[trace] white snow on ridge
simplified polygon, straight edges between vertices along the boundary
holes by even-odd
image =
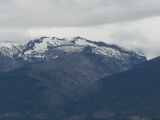
[[[81,52],[82,51],[84,47],[80,46],[61,46],[63,47],[59,47],[55,48],[55,49],[67,52],[71,53],[74,52]]]
[[[121,59],[121,60],[128,56],[128,54],[134,51],[132,51],[116,45],[118,47],[123,50],[128,52],[128,53],[117,50],[116,49],[116,48],[101,46],[96,45],[95,43],[89,42],[85,39],[80,37],[73,37],[61,39],[57,38],[45,37],[44,39],[40,38],[38,42],[37,42],[33,40],[29,42],[31,43],[27,46],[26,47],[30,48],[23,53],[25,54],[20,54],[17,56],[27,58],[25,57],[46,58],[45,53],[48,49],[49,51],[49,47],[53,47],[53,49],[63,51],[69,53],[77,52],[81,52],[86,46],[90,46],[92,49],[94,54],[97,54],[102,55],[108,57],[113,57],[117,59]],[[13,54],[15,54],[19,52],[22,52],[22,49],[25,50],[23,46],[22,48],[22,44],[18,43],[10,42],[4,42],[0,41],[0,51],[3,55],[11,57],[13,57]],[[140,58],[143,55],[139,55]]]
[[[121,60],[125,59],[126,56],[127,58],[128,54],[122,53],[119,51],[111,48],[103,47],[98,47],[93,49],[93,53],[98,54],[109,57],[111,57]]]
[[[51,39],[53,38],[45,38],[41,41],[43,42],[37,43],[36,42],[33,48],[34,49],[31,49],[27,51],[23,54],[28,55],[29,55],[33,53],[33,52],[42,53],[43,53],[48,50],[48,46],[53,46],[54,47],[62,45],[67,45],[71,44],[71,43],[65,40],[62,40],[57,38]]]
[[[80,38],[76,39],[76,36],[74,39],[74,37],[72,38],[60,39],[56,38],[52,39],[53,38],[45,38],[41,41],[43,42],[37,43],[36,42],[33,48],[34,49],[31,49],[25,52],[24,54],[27,55],[34,54],[35,52],[40,54],[43,53],[48,50],[48,46],[50,46],[54,47],[58,46],[58,48],[56,49],[62,50],[66,52],[78,52],[82,51],[85,46],[98,47],[98,46],[92,43],[88,42],[84,39],[82,38],[81,40]],[[64,47],[59,47],[59,46],[63,46]]]
[[[121,53],[117,50],[110,48],[103,47],[99,47],[94,49],[95,53],[99,53],[103,55],[120,55]]]
[[[110,47],[100,47],[93,43],[89,42],[85,39],[80,37],[72,37],[70,38],[66,38],[62,39],[56,38],[45,38],[42,40],[40,39],[41,42],[39,43],[35,43],[34,47],[32,47],[34,48],[29,50],[24,53],[26,55],[35,55],[33,54],[37,55],[40,54],[42,55],[46,51],[48,50],[48,46],[57,47],[53,49],[64,51],[69,53],[76,52],[80,52],[82,51],[84,47],[89,46],[91,46],[93,51],[93,53],[98,54],[109,57],[115,57],[117,59],[122,59],[122,55],[124,57],[128,55],[125,53],[120,52],[120,51]],[[124,51],[133,52],[131,51],[126,49],[118,46],[120,48],[124,50]]]
[[[86,46],[98,47],[98,46],[92,43],[87,42],[85,39],[77,39],[75,42],[75,44],[79,45]]]
[[[18,52],[22,50],[23,44],[14,42],[6,41],[0,41],[0,51],[4,56],[13,57],[13,54],[17,54]]]
[[[21,45],[22,44],[14,42],[8,41],[0,41],[0,47],[13,48],[15,46]]]

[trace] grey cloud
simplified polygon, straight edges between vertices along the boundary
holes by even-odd
[[[142,19],[148,17],[156,16],[160,15],[160,1],[136,0],[33,0],[26,0],[28,1],[22,0],[0,0],[0,27],[3,28],[22,28],[45,27],[67,27],[72,26],[70,27],[85,26],[91,26],[100,25],[117,22],[121,22],[133,20]]]
[[[4,30],[0,30],[0,41],[14,41],[18,42],[25,43],[32,39],[34,37],[30,36],[30,35],[26,30],[22,29],[2,29]]]
[[[160,41],[156,40],[152,40],[146,37],[144,34],[137,30],[133,31],[122,31],[115,33],[110,36],[110,38],[112,38],[114,43],[118,44],[129,49],[134,51],[138,53],[140,53],[146,56],[147,56],[148,59],[150,59],[154,57],[159,56],[160,51],[159,47]]]

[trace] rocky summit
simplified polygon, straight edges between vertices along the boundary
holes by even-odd
[[[41,37],[41,38],[29,41],[27,44],[24,44],[7,41],[7,42],[0,41],[0,52],[1,58],[5,57],[9,59],[10,58],[15,61],[21,63],[21,62],[26,63],[24,62],[33,63],[40,62],[56,61],[60,59],[66,60],[65,59],[71,58],[76,54],[81,54],[86,55],[87,59],[91,61],[91,62],[96,61],[92,58],[96,58],[97,60],[101,58],[104,60],[100,62],[107,63],[108,65],[106,66],[119,67],[123,64],[123,66],[120,71],[126,70],[131,67],[135,64],[142,63],[140,62],[146,61],[146,57],[142,55],[140,55],[134,52],[113,44],[114,45],[103,43],[105,42],[94,42],[81,37],[77,37],[65,38],[61,39],[53,37]],[[73,60],[71,61],[73,62],[79,62],[75,60],[77,59]],[[85,62],[84,61],[80,64],[84,64]],[[11,66],[10,70],[14,69]],[[114,63],[114,65],[109,63]]]

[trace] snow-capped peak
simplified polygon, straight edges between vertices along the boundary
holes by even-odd
[[[23,44],[15,42],[9,41],[0,41],[0,53],[5,56],[12,57],[13,57],[14,54],[16,54],[22,50]]]
[[[36,58],[46,58],[46,52],[50,51],[59,51],[64,52],[68,54],[77,52],[81,52],[83,51],[85,47],[90,46],[92,53],[95,54],[101,55],[107,58],[110,57],[120,60],[122,60],[124,59],[131,54],[133,54],[137,56],[142,57],[142,56],[137,54],[132,51],[128,50],[124,48],[113,44],[114,45],[103,43],[105,42],[99,42],[91,41],[81,37],[77,36],[77,37],[64,38],[62,39],[54,37],[42,37],[38,39],[29,41],[26,45],[20,44],[22,43],[18,43],[7,41],[0,41],[0,51],[4,56],[13,57],[14,54],[17,54],[19,58],[20,57],[24,57],[25,60],[31,57]],[[57,58],[57,54],[53,55],[53,53],[52,52],[53,58]]]
[[[76,46],[77,48],[86,46],[97,47],[99,47],[96,44],[89,42],[85,39],[81,37],[77,37],[67,38],[60,39],[55,37],[50,38],[52,37],[41,37],[41,38],[34,40],[31,41],[26,45],[26,49],[24,49],[24,54],[27,55],[38,53],[41,54],[50,49],[47,47],[54,47],[69,46]],[[76,49],[75,47],[74,49]]]
[[[89,46],[92,48],[92,52],[93,54],[97,54],[102,55],[106,57],[113,57],[120,60],[124,59],[124,58],[130,54],[134,53],[135,55],[140,56],[132,51],[126,49],[113,44],[114,45],[107,44],[103,42],[97,42],[91,41],[81,37],[77,36],[77,37],[64,38],[62,39],[54,37],[42,37],[38,39],[34,40],[32,40],[24,47],[23,51],[23,55],[26,57],[32,57],[45,58],[45,52],[51,50],[56,50],[65,52],[69,54],[69,53],[78,52],[82,52],[85,47]]]

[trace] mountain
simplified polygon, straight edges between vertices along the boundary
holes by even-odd
[[[96,89],[97,89],[92,95],[88,95],[79,101],[79,102],[75,108],[80,110],[80,112],[75,114],[81,116],[85,114],[85,119],[83,120],[97,120],[101,119],[110,120],[151,120],[151,118],[155,118],[158,120],[160,119],[160,103],[159,105],[160,97],[160,92],[159,94],[160,88],[160,57],[151,60],[143,63],[127,71],[102,78],[96,83]]]
[[[23,44],[9,41],[0,41],[0,51],[2,55],[10,57],[13,57],[13,55],[19,53],[22,49],[23,48]]]
[[[2,54],[0,58],[0,62],[1,64],[0,68],[1,72],[6,72],[18,68],[28,66],[35,64],[39,64],[44,68],[60,70],[66,73],[72,77],[76,82],[75,87],[72,88],[73,84],[69,84],[65,86],[65,90],[72,89],[69,93],[65,92],[67,96],[73,97],[73,96],[77,99],[87,93],[92,91],[94,83],[101,78],[108,75],[119,72],[128,70],[135,65],[140,63],[146,61],[146,57],[135,53],[135,52],[126,49],[116,45],[110,45],[103,42],[94,42],[81,37],[64,38],[64,39],[45,37],[41,37],[40,39],[32,40],[27,43],[23,45],[15,43],[9,43],[3,44],[2,48],[0,49]]]
[[[23,44],[18,43],[9,41],[0,41],[0,72],[4,72],[12,70],[21,66],[21,63],[17,62],[19,61],[14,60],[13,56],[18,53],[22,51],[23,47]]]
[[[0,73],[0,119],[7,120],[39,120],[50,120],[54,119],[57,120],[65,116],[65,108],[69,105],[68,101],[69,101],[67,97],[63,94],[60,93],[62,93],[63,85],[59,85],[59,81],[63,81],[64,86],[65,85],[70,84],[70,82],[74,82],[73,78],[72,78],[61,70],[57,70],[44,68],[38,65],[32,65],[34,66],[17,69],[10,72],[4,73]],[[70,92],[69,88],[68,90],[64,92]]]
[[[4,120],[59,120],[128,120],[126,119],[133,120],[139,119],[150,120],[151,117],[160,118],[159,113],[159,89],[160,81],[159,83],[160,75],[159,73],[160,69],[160,58],[155,59],[139,64],[133,67],[129,70],[121,73],[117,73],[110,76],[105,77],[97,81],[94,85],[94,90],[92,87],[92,91],[79,98],[75,100],[75,96],[77,95],[77,90],[83,90],[87,86],[80,86],[83,88],[78,87],[81,83],[75,78],[68,73],[60,69],[49,67],[47,67],[43,64],[34,64],[24,67],[10,71],[11,72],[0,73],[0,118]]]
[[[0,41],[0,53],[5,56],[13,58],[22,58],[27,61],[31,61],[31,59],[36,59],[36,58],[48,60],[49,59],[54,59],[62,56],[58,56],[61,52],[69,54],[74,53],[82,52],[87,46],[91,47],[91,52],[94,54],[104,56],[110,58],[114,58],[121,61],[128,60],[130,56],[131,57],[136,61],[132,61],[133,64],[137,62],[138,61],[135,60],[140,60],[138,62],[141,62],[141,60],[146,60],[145,56],[136,54],[132,51],[126,49],[116,45],[110,45],[103,42],[94,42],[81,37],[64,38],[62,39],[57,38],[53,37],[54,38],[46,37],[41,37],[41,38],[29,41],[27,44],[23,44],[7,41],[9,42],[6,42]]]
[[[26,44],[20,45],[22,44],[12,43],[12,42],[1,45],[0,54],[0,98],[0,118],[4,120],[51,120],[64,120],[97,119],[92,116],[96,116],[99,118],[98,114],[101,114],[101,111],[96,112],[95,110],[100,110],[109,104],[102,104],[104,103],[103,99],[107,99],[107,95],[101,96],[107,90],[105,90],[107,83],[103,84],[102,80],[98,81],[102,77],[128,70],[129,69],[146,61],[146,57],[116,45],[110,45],[103,42],[94,42],[81,37],[66,38],[62,39],[56,38],[42,37],[42,38],[30,41]],[[106,115],[114,116],[117,111],[113,109],[113,111],[109,108],[107,112],[106,111],[102,112],[105,116]],[[113,91],[113,95],[117,95]],[[104,119],[101,116],[100,119]],[[95,112],[95,114],[91,114]]]
[[[133,57],[133,59],[137,59],[134,61],[131,62],[137,62],[136,60],[145,60],[145,57],[137,54],[132,51],[130,51],[126,49],[116,45],[110,45],[103,42],[94,42],[81,37],[64,38],[62,39],[57,38],[53,37],[53,38],[46,37],[42,37],[42,38],[34,40],[32,40],[27,44],[25,46],[22,52],[22,55],[24,58],[29,60],[33,58],[50,59],[54,59],[62,56],[58,54],[61,53],[61,52],[69,54],[82,52],[85,48],[89,46],[91,51],[86,51],[98,55],[99,55],[110,58],[114,58],[121,61],[128,60],[128,57]],[[57,53],[58,52],[60,53]]]
[[[17,63],[23,66],[30,64],[37,63],[48,63],[57,64],[51,66],[62,66],[60,62],[57,61],[61,61],[64,65],[65,66],[73,66],[69,64],[74,64],[75,68],[75,64],[79,66],[86,66],[88,65],[87,69],[89,69],[89,66],[94,68],[95,65],[96,71],[98,67],[99,68],[98,73],[100,69],[101,70],[100,72],[104,71],[103,74],[107,75],[118,72],[127,70],[136,64],[146,61],[146,57],[142,55],[137,54],[134,52],[121,47],[116,45],[110,45],[103,42],[94,42],[81,37],[77,37],[67,38],[61,39],[53,37],[54,38],[44,37],[39,38],[41,39],[32,40],[27,43],[28,44],[23,44],[11,42],[0,42],[0,52],[2,57],[0,58],[10,58],[10,61],[14,61],[14,63]],[[14,69],[14,67],[9,67],[11,68],[5,71],[9,71]],[[3,65],[5,66],[5,61]],[[15,64],[15,68],[17,68],[16,66]]]

